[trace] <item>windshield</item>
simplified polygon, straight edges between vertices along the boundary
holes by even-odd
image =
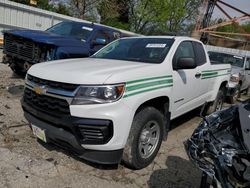
[[[86,41],[87,39],[90,35],[93,29],[93,28],[83,23],[71,22],[62,22],[46,30],[47,31],[51,33],[52,33],[64,36],[68,36],[73,37],[82,41]]]
[[[237,56],[229,54],[222,53],[216,52],[210,52],[212,51],[208,52],[210,60],[211,60],[211,63],[216,64],[231,64],[232,66],[243,67],[244,65],[244,58],[240,56]]]
[[[94,55],[91,57],[96,58],[115,59],[119,60],[134,61],[148,63],[153,63],[157,64],[162,63],[166,56],[174,41],[174,39],[158,38],[127,38],[123,39],[120,39],[115,41],[103,48]]]

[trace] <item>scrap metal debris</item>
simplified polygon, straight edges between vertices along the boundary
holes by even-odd
[[[191,160],[207,175],[215,182],[214,187],[232,188],[235,187],[250,187],[250,99],[240,104],[219,112],[216,112],[209,116],[204,118],[204,119],[195,130],[190,139],[185,142],[185,148]]]

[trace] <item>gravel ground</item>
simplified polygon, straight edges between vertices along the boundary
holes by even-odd
[[[129,169],[121,165],[115,166],[107,166],[95,165],[79,159],[66,152],[54,147],[45,145],[38,143],[31,132],[27,122],[24,117],[20,104],[20,100],[24,83],[24,80],[13,75],[8,65],[0,64],[0,187],[62,187],[66,188],[73,187],[132,187],[147,187],[151,188],[164,187],[169,188],[198,187],[201,175],[200,171],[189,161],[185,153],[183,145],[183,141],[190,137],[194,129],[200,121],[198,110],[193,111],[171,122],[172,128],[168,136],[168,140],[163,142],[160,151],[155,160],[151,165],[144,169],[135,171]]]

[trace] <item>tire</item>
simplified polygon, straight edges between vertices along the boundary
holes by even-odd
[[[240,87],[241,86],[237,87],[235,92],[234,95],[229,97],[229,102],[232,104],[236,103],[238,99],[239,99],[241,95]]]
[[[244,95],[248,95],[250,85],[244,92]]]
[[[209,114],[208,115],[216,111],[218,111],[222,109],[224,101],[225,101],[225,88],[220,88],[217,94],[215,101],[208,105],[206,112],[208,112],[205,114]]]
[[[164,125],[164,117],[162,113],[153,107],[145,107],[135,115],[131,128],[126,145],[123,152],[123,156],[122,160],[127,167],[134,169],[141,169],[147,166],[153,161],[157,154],[160,148],[165,130]]]
[[[17,76],[24,77],[26,73],[24,72],[22,68],[16,65],[14,65],[10,66],[11,70],[15,73],[13,74],[16,74]]]

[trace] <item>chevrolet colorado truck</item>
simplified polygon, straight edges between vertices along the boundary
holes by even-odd
[[[210,50],[208,52],[210,59],[210,61],[214,64],[226,63],[230,63],[232,66],[231,77],[228,86],[228,91],[227,96],[229,100],[231,103],[235,103],[240,96],[243,91],[247,94],[250,87],[250,53],[248,57],[244,55],[229,53],[214,51]]]
[[[34,64],[41,62],[55,60],[59,59],[74,58],[88,57],[96,52],[101,48],[112,41],[121,37],[135,36],[135,34],[127,31],[117,29],[102,25],[85,22],[64,21],[44,31],[30,30],[10,30],[4,32],[4,41],[3,52],[5,55],[3,59],[3,63],[8,64],[13,71],[14,72],[19,75],[25,75],[28,69]]]
[[[135,169],[142,169],[151,163],[157,154],[162,142],[166,138],[169,128],[170,120],[205,104],[209,105],[209,111],[221,110],[232,66],[226,64],[222,65],[212,65],[202,43],[189,37],[160,36],[152,37],[135,37],[119,39],[106,46],[89,58],[60,60],[38,64],[31,67],[26,76],[26,85],[22,102],[25,117],[30,123],[34,134],[42,141],[56,145],[76,153],[80,157],[95,163],[108,164],[118,164],[121,160],[129,167]]]

